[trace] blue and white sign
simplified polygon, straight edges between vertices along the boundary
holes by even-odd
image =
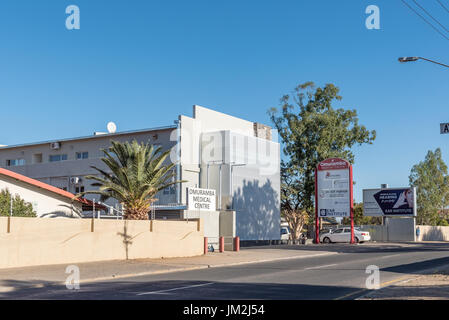
[[[411,187],[405,188],[374,189],[363,190],[364,216],[416,216],[416,189]]]

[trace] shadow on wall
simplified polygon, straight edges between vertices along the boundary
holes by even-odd
[[[55,211],[43,214],[40,216],[38,217],[43,218],[77,218],[75,219],[83,218],[69,205],[60,205],[60,207],[62,207],[66,209],[67,210],[61,209],[61,211]]]
[[[272,187],[272,182],[269,180],[259,187],[259,181],[249,181],[243,180],[243,188],[239,188],[234,194],[234,209],[236,212],[236,234],[243,240],[275,240],[280,238],[280,210],[279,195]]]
[[[430,227],[425,229],[427,230],[422,230],[425,228],[420,227],[422,235],[421,241],[446,241],[449,239],[446,239],[445,235],[439,227]]]

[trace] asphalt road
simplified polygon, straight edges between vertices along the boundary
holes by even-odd
[[[367,266],[374,265],[380,268],[380,285],[387,285],[414,273],[418,274],[428,269],[449,264],[449,244],[441,243],[416,245],[385,245],[365,244],[353,246],[347,245],[320,245],[319,249],[325,251],[334,251],[340,254],[226,267],[213,268],[165,274],[142,276],[81,284],[80,290],[68,290],[64,285],[48,283],[43,286],[35,287],[29,283],[10,283],[16,290],[0,294],[1,299],[118,299],[122,300],[133,299],[203,300],[216,299],[302,299],[354,299],[366,293]],[[304,246],[302,250],[316,250],[318,246]],[[282,246],[287,250],[298,250],[298,246]]]

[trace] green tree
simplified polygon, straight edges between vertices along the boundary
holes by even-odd
[[[428,150],[425,160],[413,166],[409,178],[410,185],[417,188],[417,223],[421,225],[446,225],[447,221],[440,217],[439,213],[444,211],[449,203],[449,184],[448,170],[447,166],[443,160],[441,151],[438,147],[434,152]]]
[[[378,225],[382,224],[382,217],[378,217],[364,216],[364,214],[363,203],[354,203],[354,224],[357,225]],[[350,225],[351,221],[350,222],[350,218],[345,217],[342,221],[343,226],[344,225]]]
[[[333,109],[332,104],[343,99],[339,94],[339,89],[332,84],[327,84],[323,87],[316,88],[313,82],[307,82],[296,87],[291,95],[284,95],[280,101],[280,110],[273,108],[268,111],[271,119],[279,133],[283,146],[283,150],[287,158],[281,161],[281,208],[287,210],[305,210],[308,214],[310,224],[314,219],[315,168],[320,161],[333,157],[343,158],[353,163],[355,158],[350,148],[357,144],[372,143],[376,135],[376,131],[368,131],[365,127],[358,124],[358,119],[356,110]]]
[[[161,153],[161,147],[156,148],[152,145],[142,143],[140,144],[135,140],[131,143],[127,142],[123,143],[111,141],[111,147],[106,150],[102,150],[106,156],[100,160],[110,169],[110,173],[96,167],[91,167],[99,172],[102,176],[86,175],[86,179],[97,181],[91,185],[99,188],[96,190],[89,190],[76,195],[79,197],[86,194],[97,194],[101,196],[100,201],[104,201],[109,198],[114,198],[124,205],[124,218],[131,220],[147,220],[151,203],[156,201],[155,196],[158,192],[170,186],[184,181],[174,181],[175,173],[173,169],[175,164],[173,163],[166,165],[163,164],[170,152],[170,150]]]
[[[21,198],[17,193],[13,198],[12,209],[14,217],[36,217],[37,213],[35,212],[31,203],[27,202]],[[4,189],[0,191],[0,216],[9,216],[11,207],[11,194],[8,189]]]

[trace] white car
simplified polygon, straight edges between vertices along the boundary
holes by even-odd
[[[281,243],[287,243],[289,241],[290,237],[290,232],[288,227],[283,227],[285,226],[281,227]]]
[[[350,242],[351,236],[351,228],[339,228],[326,233],[320,234],[320,242],[324,243],[345,242]],[[366,241],[370,241],[371,239],[370,235],[368,231],[362,231],[358,228],[354,228],[354,241],[357,243],[362,243]]]

